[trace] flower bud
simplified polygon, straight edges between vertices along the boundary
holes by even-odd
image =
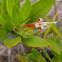
[[[19,29],[15,28],[15,32],[16,31]]]
[[[42,18],[38,18],[38,22],[42,22],[44,20]]]

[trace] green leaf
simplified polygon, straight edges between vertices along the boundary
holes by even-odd
[[[45,40],[41,40],[43,39],[36,36],[32,36],[28,38],[22,38],[22,42],[26,45],[32,47],[47,47],[49,45],[43,41]]]
[[[7,0],[7,10],[10,16],[12,17],[12,9],[13,1],[11,0]]]
[[[1,16],[5,21],[6,29],[7,27],[8,31],[12,31],[12,26],[10,25],[12,25],[10,16],[7,14],[5,14],[3,8],[1,6]]]
[[[40,56],[39,61],[40,62],[47,62],[47,60],[42,56]]]
[[[53,62],[58,62],[59,58],[59,55],[54,51],[52,51],[52,53],[54,56],[52,59]]]
[[[15,3],[16,6],[20,8],[20,0],[7,0],[7,9],[10,16],[12,17],[12,12],[13,6]]]
[[[56,59],[57,58],[60,56],[54,51],[52,51],[52,53]]]
[[[53,51],[59,55],[60,55],[61,47],[61,46],[50,40],[49,44],[50,42],[50,47]]]
[[[20,60],[24,62],[28,62],[28,60],[24,57],[18,54],[17,55],[17,56]]]
[[[0,28],[0,41],[4,40],[8,33],[6,29],[4,28]]]
[[[55,40],[53,34],[50,36],[50,40],[54,42],[55,42]]]
[[[49,19],[48,16],[45,16],[45,17],[48,22],[52,22],[53,21]]]
[[[1,14],[1,10],[2,0],[0,0],[0,12]]]
[[[40,57],[40,53],[35,49],[32,49],[32,53],[27,54],[27,58],[28,57],[32,60],[38,61],[39,57]]]
[[[31,10],[32,9],[30,0],[26,0],[26,1],[23,6],[21,10],[22,10],[24,17],[24,19],[27,19],[30,14]]]
[[[4,39],[6,36],[8,32],[6,31],[5,26],[5,22],[0,16],[0,41],[4,40]]]
[[[6,21],[6,25],[7,29],[11,32],[13,28],[14,24],[10,21],[12,20],[10,16],[8,15],[10,14],[6,14],[6,18],[8,18],[4,21]]]
[[[6,39],[4,40],[4,44],[9,48],[10,48],[16,45],[21,41],[21,37],[19,36],[17,37],[16,37],[13,39]]]
[[[32,53],[38,60],[40,55],[40,54],[36,49],[32,49]]]
[[[62,62],[62,51],[61,49],[61,54],[59,58],[59,62]]]
[[[0,15],[0,28],[4,27],[5,26],[5,22]]]
[[[30,54],[27,54],[27,57],[32,60],[36,61],[37,59],[32,53],[28,53]]]
[[[15,4],[19,9],[20,7],[20,0],[13,0]]]
[[[50,37],[50,40],[53,42],[58,43],[56,44],[60,45],[60,41],[58,35],[55,40],[53,35],[53,33]]]
[[[45,50],[43,48],[43,52],[46,58],[48,59],[52,62],[53,62]]]
[[[21,61],[26,62],[32,62],[32,61],[18,54],[17,55],[17,56]]]
[[[13,4],[12,16],[12,21],[14,24],[18,26],[19,25],[23,22],[24,22],[22,13],[20,9]]]
[[[4,10],[5,12],[6,10],[6,0],[2,0],[2,7]]]
[[[53,62],[59,62],[58,58],[54,57],[52,59]]]
[[[36,62],[46,62],[46,59],[42,56],[41,55],[36,49],[32,49],[32,53],[27,54],[27,57]]]
[[[61,41],[61,48],[62,46],[62,39]]]
[[[56,0],[44,0],[46,1],[42,0],[39,0],[32,5],[32,10],[30,16],[29,15],[30,21],[27,23],[30,23],[35,22],[38,18],[42,18],[49,12],[53,5],[55,1]]]
[[[56,43],[60,45],[60,41],[58,35],[56,38]]]
[[[53,23],[52,26],[51,26],[57,35],[60,36],[61,40],[62,39],[62,35],[55,25]]]

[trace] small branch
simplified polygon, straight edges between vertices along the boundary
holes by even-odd
[[[11,50],[12,49],[8,48],[8,62],[11,62]]]
[[[22,41],[20,47],[21,45],[21,50],[24,57],[25,55],[25,53]]]
[[[21,48],[21,52],[23,56],[25,56],[25,52],[24,49],[23,44],[24,43],[20,42],[21,44],[18,45],[18,54],[20,54],[20,50]]]
[[[55,1],[54,6],[55,16],[57,14],[57,10],[56,3]],[[58,20],[58,15],[56,18],[57,22]]]

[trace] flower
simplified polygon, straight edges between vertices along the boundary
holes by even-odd
[[[25,24],[25,26],[30,27],[35,27],[41,29],[39,30],[43,30],[47,25],[53,24],[52,23],[56,24],[58,22],[43,22],[43,19],[42,18],[38,18],[38,22],[36,23]]]

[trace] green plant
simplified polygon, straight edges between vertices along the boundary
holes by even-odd
[[[52,52],[50,52],[54,55],[52,59],[50,57],[47,52],[43,49],[43,52],[46,58],[51,62],[62,62],[62,35],[55,25],[53,24],[51,24],[47,31],[45,33],[43,40],[47,41],[48,45],[49,43],[49,48],[51,48]],[[17,57],[22,61],[25,62],[29,62],[29,60],[32,62],[48,62],[42,55],[41,53],[34,49],[32,49],[32,53],[30,53],[26,55],[28,58],[22,56],[18,54],[17,53]],[[57,35],[56,39],[53,34],[54,34],[54,32],[51,36],[50,34],[50,38],[45,38],[48,33],[50,32],[50,28],[52,28],[52,29],[55,33]],[[46,18],[48,22],[52,22],[46,15],[45,18]],[[57,15],[57,13],[53,20],[54,21]],[[24,60],[26,59],[27,61]],[[61,41],[60,39],[61,37]],[[24,57],[25,59],[23,59]],[[60,38],[59,39],[59,37],[60,37]]]
[[[55,0],[49,0],[51,1],[47,0],[46,1],[42,0],[39,0],[33,4],[31,6],[30,0],[26,0],[26,1],[21,9],[20,4],[20,0],[0,0],[0,41],[4,40],[4,44],[9,48],[13,47],[14,46],[20,42],[21,40],[25,45],[33,47],[45,47],[49,45],[48,43],[47,45],[47,42],[41,38],[33,35],[34,31],[33,33],[33,29],[32,31],[30,28],[23,26],[28,23],[32,23],[36,22],[37,19],[41,17],[43,18],[49,11],[52,7],[53,3],[54,5]],[[8,34],[9,32],[13,34],[10,36],[10,34]],[[12,36],[14,35],[16,35],[13,39]],[[26,30],[22,29],[24,28],[28,28]]]
[[[54,5],[55,0],[44,0],[46,1],[42,0],[39,0],[35,2],[35,3],[31,5],[30,0],[26,0],[26,1],[21,9],[20,4],[20,0],[0,0],[0,41],[4,40],[4,44],[9,48],[13,47],[14,46],[20,42],[21,41],[26,45],[32,47],[45,47],[49,46],[52,50],[52,52],[54,56],[52,59],[51,59],[45,50],[43,48],[43,51],[46,57],[51,62],[58,62],[56,61],[62,62],[62,40],[61,41],[61,45],[60,47],[59,38],[60,37],[62,39],[62,35],[53,23],[52,25],[51,23],[50,27],[51,27],[59,37],[58,36],[56,39],[55,39],[53,35],[49,37],[51,38],[49,39],[47,39],[45,38],[48,33],[50,32],[50,28],[47,29],[49,30],[47,30],[43,39],[39,37],[34,35],[34,30],[33,32],[32,28],[27,28],[29,27],[24,26],[25,24],[37,22],[35,21],[39,18],[43,18],[49,11],[52,7],[53,3]],[[18,54],[17,55],[21,61],[26,62],[47,62],[46,60],[37,50],[33,49],[32,48],[32,53],[25,55],[29,58],[26,58]],[[51,22],[51,20],[47,17],[46,16],[47,21]],[[55,20],[55,19],[57,15],[56,15],[53,20],[54,22]]]
[[[32,53],[30,53],[26,55],[28,58],[22,56],[18,54],[17,53],[17,57],[22,61],[25,62],[29,62],[29,60],[32,62],[48,62],[46,59],[47,58],[50,62],[62,62],[62,35],[55,25],[53,24],[51,24],[47,31],[46,30],[43,40],[44,38],[45,42],[46,40],[49,45],[49,49],[50,47],[52,51],[51,53],[53,54],[53,58],[51,59],[47,52],[43,49],[43,53],[45,56],[44,58],[41,53],[42,52],[38,52],[36,49],[32,49]],[[50,32],[50,29],[51,27],[56,34],[56,36],[57,34],[56,39],[53,34],[54,34],[54,32],[51,36],[50,34],[50,38],[45,38],[48,33]],[[51,22],[51,20],[46,16],[47,21]],[[55,16],[53,20],[54,20],[56,16]],[[24,60],[26,59],[27,61]],[[61,37],[61,41],[60,39]],[[24,57],[25,59],[23,59]],[[60,38],[59,39],[59,37],[60,37]],[[45,57],[46,57],[46,58],[45,58]]]
[[[50,36],[50,39],[45,39],[48,43],[50,43],[49,47],[51,48],[52,52],[51,53],[53,54],[53,58],[50,58],[50,56],[48,55],[48,53],[43,49],[43,54],[45,55],[45,57],[44,56],[42,56],[41,52],[39,52],[36,49],[32,49],[32,53],[26,54],[27,57],[26,58],[21,55],[17,54],[17,57],[22,61],[24,62],[30,62],[31,61],[31,62],[49,62],[46,59],[47,58],[50,62],[62,62],[62,41],[61,41],[61,46],[60,46],[60,40],[59,40],[59,37],[57,36],[56,39],[54,38],[53,34]],[[47,57],[45,58],[45,57]],[[30,60],[30,61],[29,61]]]

